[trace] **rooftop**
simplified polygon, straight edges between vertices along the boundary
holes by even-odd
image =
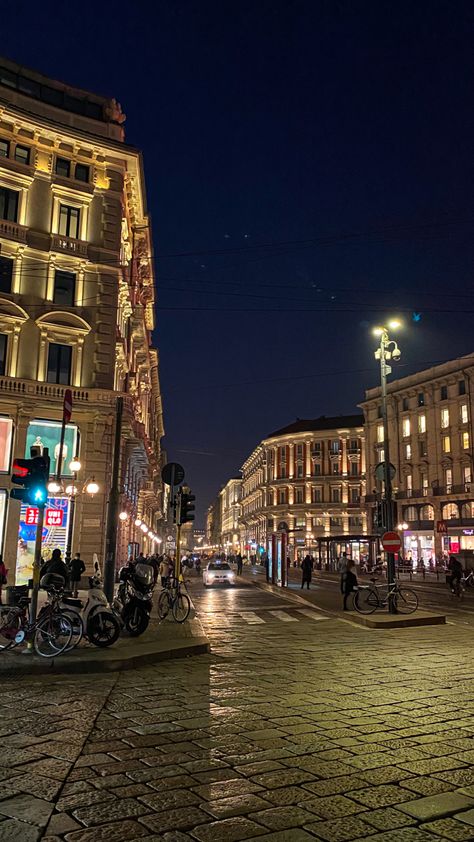
[[[299,419],[285,427],[269,434],[266,438],[272,438],[287,435],[294,433],[298,433],[346,428],[363,427],[364,423],[364,417],[361,413],[352,415],[334,416],[328,417],[324,416],[314,419]]]

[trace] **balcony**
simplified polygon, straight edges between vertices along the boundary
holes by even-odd
[[[24,226],[17,223],[6,220],[0,220],[0,235],[9,239],[12,239],[18,242],[25,243],[28,229]]]
[[[87,258],[88,254],[88,243],[83,241],[64,236],[57,234],[53,234],[51,237],[51,251],[58,251],[82,257]]]

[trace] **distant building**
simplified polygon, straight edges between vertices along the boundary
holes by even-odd
[[[234,477],[227,482],[220,492],[221,544],[226,553],[236,553],[240,548],[240,538],[239,521],[241,509],[242,483],[242,477]]]
[[[330,561],[346,549],[355,559],[374,550],[373,541],[368,540],[366,514],[361,501],[365,493],[365,450],[364,417],[360,414],[345,416],[300,420],[272,433],[259,444],[242,466],[242,491],[240,528],[242,548],[251,554],[266,552],[271,554],[272,534],[288,529],[290,560],[300,558],[308,552],[319,556],[322,562]]]
[[[474,353],[388,383],[388,412],[390,459],[396,470],[393,482],[398,509],[398,521],[407,523],[408,529],[404,531],[404,555],[415,562],[439,559],[444,554],[461,550],[474,550],[473,413]],[[381,413],[380,387],[366,390],[365,400],[361,404],[365,417],[368,485],[365,500],[373,516],[378,498],[382,491],[382,483],[377,483],[374,474],[375,466],[384,459],[384,435]]]

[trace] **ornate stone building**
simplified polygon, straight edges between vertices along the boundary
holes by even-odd
[[[298,421],[273,433],[261,442],[245,462],[242,469],[241,542],[244,550],[253,554],[266,552],[271,555],[273,535],[288,529],[290,560],[296,559],[309,552],[319,556],[323,562],[329,561],[346,548],[355,559],[372,550],[367,537],[367,522],[361,499],[365,493],[364,419],[362,414]]]
[[[154,273],[150,224],[147,209],[141,152],[124,143],[123,114],[117,102],[69,87],[0,58],[0,546],[10,573],[8,582],[27,580],[31,567],[35,512],[8,498],[12,458],[29,456],[30,445],[49,448],[52,472],[56,472],[64,391],[72,388],[73,414],[66,430],[61,483],[64,491],[48,499],[44,545],[46,557],[56,545],[65,550],[67,543],[90,564],[95,551],[102,560],[113,457],[114,431],[118,396],[124,397],[120,471],[121,517],[118,527],[119,558],[124,560],[130,543],[150,550],[161,517],[160,442],[163,432],[158,353],[150,344],[154,321]],[[72,457],[78,457],[82,466],[75,479],[69,466]],[[100,488],[92,498],[84,489],[92,477]]]
[[[474,353],[388,383],[388,408],[390,459],[396,470],[394,484],[399,522],[408,524],[404,534],[404,556],[416,562],[422,558],[426,563],[448,553],[474,549],[473,416]],[[366,390],[365,401],[361,404],[366,420],[368,494],[365,499],[373,514],[381,489],[374,476],[375,465],[384,457],[384,438],[381,414],[380,388]]]

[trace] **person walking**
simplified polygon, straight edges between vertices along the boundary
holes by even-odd
[[[69,566],[69,579],[74,598],[78,598],[78,586],[82,576],[86,568],[84,562],[80,557],[80,553],[76,553],[73,559],[71,559]]]
[[[305,584],[307,585],[307,589],[309,589],[312,576],[313,565],[310,554],[307,554],[304,559],[301,566],[302,570],[302,580],[301,589],[303,589]]]
[[[237,567],[237,575],[242,575],[243,567],[243,559],[241,553],[239,552],[236,557]]]
[[[342,576],[341,585],[341,589],[343,596],[343,611],[349,610],[347,606],[347,599],[352,592],[357,589],[357,578],[354,572],[355,563],[352,559],[347,561],[346,569]]]
[[[2,554],[0,554],[0,605],[4,604],[3,603],[2,598],[2,592],[3,588],[7,583],[7,579],[8,571],[4,563]]]

